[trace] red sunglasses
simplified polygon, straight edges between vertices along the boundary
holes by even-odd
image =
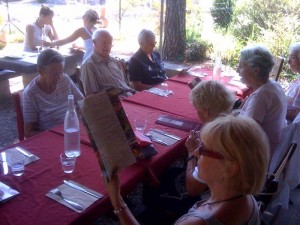
[[[206,146],[201,142],[197,150],[196,151],[198,150],[199,155],[204,156],[205,156],[216,159],[224,159],[224,156],[221,154],[217,152],[206,148]]]

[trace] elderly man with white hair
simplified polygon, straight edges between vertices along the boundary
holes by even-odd
[[[138,36],[138,42],[140,46],[139,50],[132,56],[129,62],[129,71],[130,79],[133,83],[133,87],[138,91],[142,91],[143,90],[148,89],[162,82],[167,79],[166,73],[160,56],[158,52],[154,51],[155,45],[156,43],[155,38],[155,34],[149,30],[143,29]]]
[[[108,31],[104,29],[97,29],[93,34],[92,38],[94,46],[94,51],[90,58],[85,61],[81,67],[81,78],[84,90],[86,96],[97,93],[103,90],[110,88],[118,88],[124,91],[127,95],[131,95],[136,92],[126,83],[125,75],[123,71],[118,65],[116,59],[110,56],[113,39],[112,35]]]

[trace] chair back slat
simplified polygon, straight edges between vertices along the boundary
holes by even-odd
[[[24,123],[22,109],[22,92],[24,91],[19,91],[12,93],[12,98],[16,114],[17,123],[18,137],[19,141],[23,141],[25,138],[24,127]]]
[[[281,73],[283,64],[284,63],[284,59],[281,57],[275,57],[277,56],[273,57],[274,63],[274,65],[270,73],[270,77],[274,77],[274,80],[277,81],[278,81],[280,73]]]

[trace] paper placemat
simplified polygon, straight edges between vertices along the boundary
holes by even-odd
[[[61,192],[64,198],[68,199],[82,205],[82,206],[84,210],[83,211],[86,209],[96,201],[100,198],[98,198],[93,196],[82,191],[76,189],[65,184],[62,184],[57,187]],[[46,195],[48,197],[54,200],[79,213],[83,212],[81,211],[80,211],[75,208],[71,205],[65,201],[59,196],[51,192],[52,188]],[[86,188],[84,189],[90,190],[90,189],[82,185],[79,186]],[[93,191],[101,196],[103,196],[103,195],[97,192]],[[72,183],[78,184],[76,182],[72,181]]]
[[[169,90],[164,90],[154,87],[153,88],[147,89],[146,92],[147,92],[158,95],[164,97],[166,97],[170,95],[171,94],[173,94],[173,91]]]
[[[13,153],[15,153],[20,154],[25,156],[25,164],[23,165],[27,165],[40,159],[39,157],[33,154],[27,150],[24,149],[26,152],[33,155],[32,157],[29,157],[23,154],[14,147],[15,148],[11,148],[6,150],[0,154],[0,157],[1,161],[5,161],[8,162],[9,155]]]
[[[175,139],[164,135],[156,132],[154,131],[150,131],[145,134],[148,138],[149,136],[152,141],[166,146],[170,146],[174,144],[179,141]]]
[[[5,184],[1,182],[0,183],[0,203],[4,202],[15,196],[19,194],[19,192],[13,189]]]

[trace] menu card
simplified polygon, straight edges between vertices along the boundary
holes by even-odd
[[[19,192],[13,189],[5,184],[1,182],[0,183],[0,203],[2,203],[19,194]]]

